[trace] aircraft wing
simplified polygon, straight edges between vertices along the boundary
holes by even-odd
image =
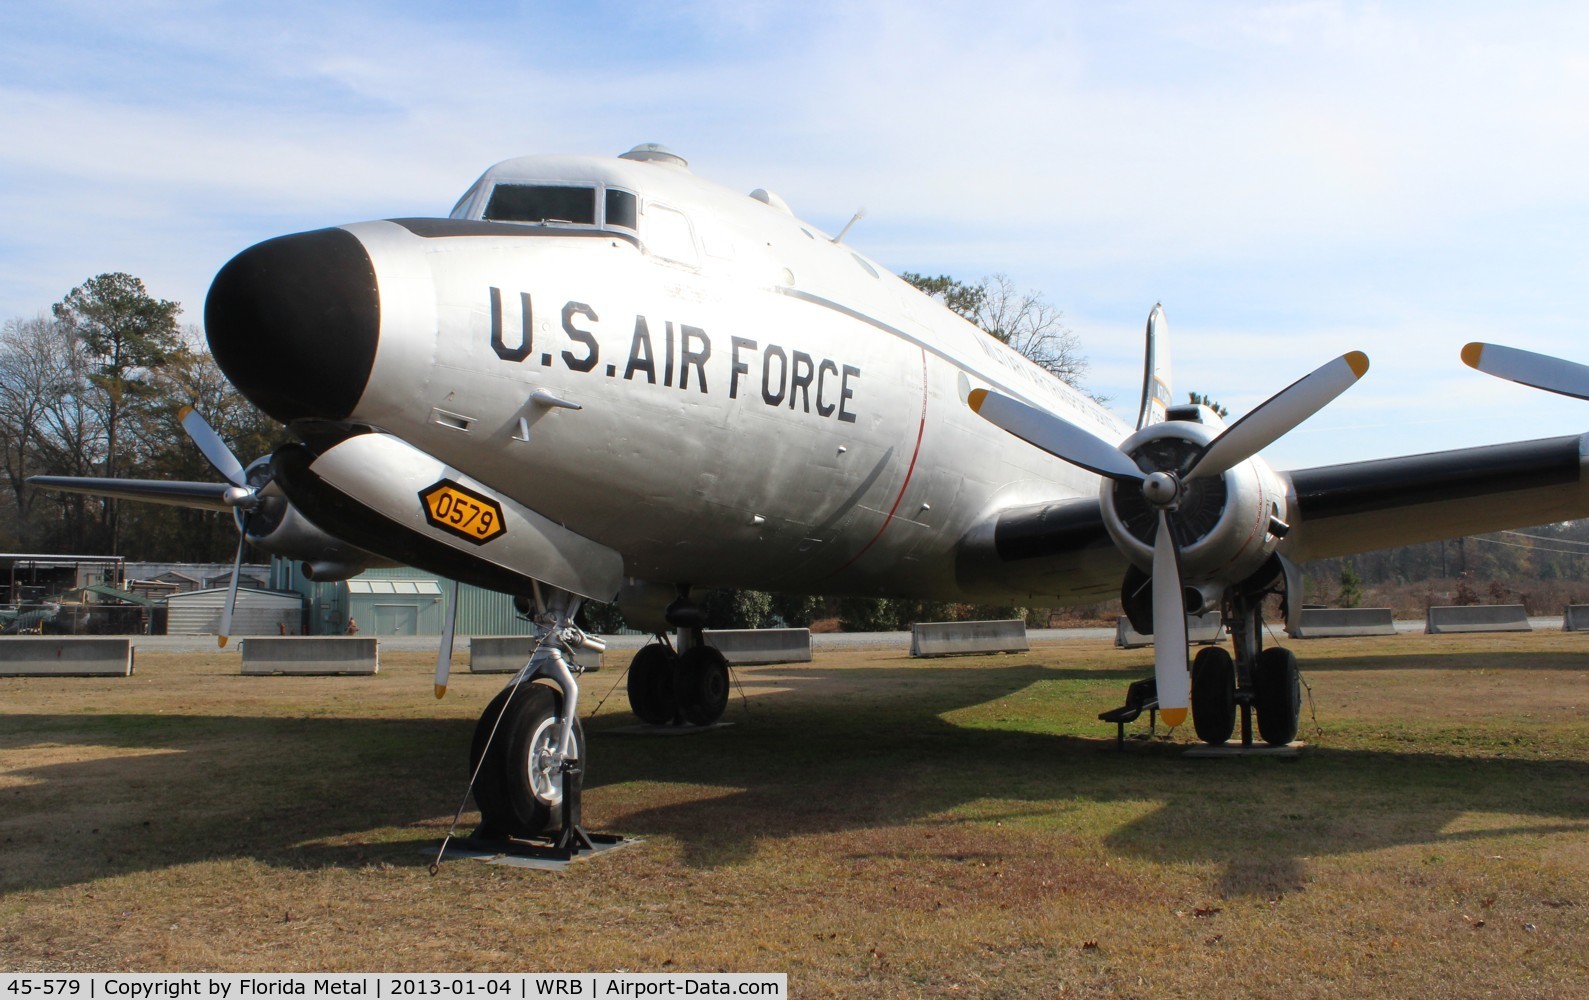
[[[1297,562],[1589,516],[1589,438],[1588,434],[1471,448],[1298,470],[1282,474],[1289,483],[1292,531],[1280,551]]]
[[[235,508],[224,499],[226,491],[233,488],[227,483],[214,483],[183,481],[138,480],[107,478],[52,476],[34,476],[27,480],[32,486],[56,490],[179,506],[230,512]]]

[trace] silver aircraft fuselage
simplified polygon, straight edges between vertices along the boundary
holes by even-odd
[[[1097,404],[860,255],[794,218],[775,196],[736,194],[669,163],[584,157],[542,157],[505,161],[481,177],[448,220],[374,221],[344,226],[369,256],[379,299],[379,340],[367,381],[345,420],[396,436],[563,526],[621,552],[627,576],[643,580],[833,593],[885,593],[970,600],[1015,595],[1019,580],[984,589],[966,583],[956,568],[968,536],[1001,509],[1098,493],[1099,478],[989,428],[961,399],[961,377],[1062,414],[1114,442],[1131,431]],[[587,221],[490,222],[482,220],[498,187],[588,189],[599,213]],[[1066,576],[1077,595],[1116,588],[1124,560],[1100,549],[1087,572]],[[634,196],[637,211],[618,222],[599,214],[613,191]]]

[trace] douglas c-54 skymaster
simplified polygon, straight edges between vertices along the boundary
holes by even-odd
[[[693,176],[680,156],[644,145],[618,158],[555,156],[512,159],[489,169],[445,217],[364,222],[275,238],[239,253],[213,280],[204,315],[212,353],[237,388],[300,439],[245,469],[196,413],[186,424],[226,484],[44,479],[41,485],[236,510],[244,541],[335,579],[388,560],[514,594],[536,623],[540,640],[527,666],[482,714],[472,750],[484,832],[525,836],[552,827],[581,746],[577,652],[595,642],[574,623],[581,600],[617,601],[631,624],[681,637],[642,648],[629,668],[629,704],[646,721],[715,722],[729,695],[724,659],[702,641],[692,586],[1064,605],[1119,592],[1137,630],[1155,632],[1156,705],[1172,726],[1191,711],[1198,737],[1217,744],[1231,738],[1238,705],[1253,707],[1266,742],[1293,739],[1300,705],[1295,657],[1262,645],[1261,604],[1273,593],[1300,607],[1297,561],[1589,515],[1584,439],[1576,436],[1281,473],[1256,454],[1350,386],[1368,367],[1356,351],[1329,361],[1227,428],[1206,406],[1172,406],[1162,310],[1149,315],[1142,410],[1135,430],[847,246],[800,221],[776,194],[741,195]],[[1235,653],[1209,647],[1187,664],[1185,613],[1221,610]],[[445,689],[450,630],[438,662],[437,695]]]

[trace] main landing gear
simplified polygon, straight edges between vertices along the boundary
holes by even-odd
[[[1285,647],[1262,648],[1262,622],[1263,594],[1252,596],[1238,593],[1227,600],[1224,621],[1232,636],[1235,655],[1218,646],[1200,650],[1191,665],[1191,708],[1195,732],[1204,743],[1221,746],[1232,738],[1239,711],[1242,746],[1253,745],[1252,720],[1256,710],[1259,737],[1270,746],[1285,746],[1295,740],[1300,723],[1301,689],[1296,656]]]
[[[1282,747],[1294,742],[1300,726],[1301,686],[1296,657],[1285,647],[1262,648],[1262,609],[1266,593],[1231,596],[1225,605],[1224,622],[1233,639],[1234,654],[1221,647],[1202,648],[1190,664],[1191,679],[1190,706],[1194,730],[1201,741],[1214,746],[1226,744],[1235,734],[1238,717],[1241,725],[1240,742],[1245,748],[1253,746],[1253,717],[1256,712],[1258,737],[1269,746]],[[1132,684],[1125,706],[1100,714],[1100,720],[1117,723],[1122,742],[1125,724],[1159,705],[1152,678]]]
[[[705,644],[689,645],[688,630],[680,630],[682,651],[676,652],[663,640],[642,648],[631,661],[627,687],[630,706],[636,716],[650,725],[684,724],[709,727],[718,721],[726,709],[730,691],[727,661],[718,650]]]
[[[584,776],[585,738],[578,717],[579,686],[576,678],[583,670],[574,657],[580,648],[599,652],[605,645],[573,623],[581,599],[565,591],[536,587],[533,621],[536,627],[534,651],[525,667],[487,706],[476,725],[470,756],[473,794],[482,819],[471,840],[507,847],[515,853],[567,859],[582,851],[601,848],[603,838],[594,838],[581,828],[580,801]]]
[[[730,688],[727,660],[717,649],[705,644],[703,636],[704,616],[685,596],[668,608],[667,620],[678,628],[679,648],[676,652],[661,634],[658,642],[641,648],[630,663],[627,690],[631,711],[644,722],[653,725],[682,724],[710,727],[720,719],[728,703]]]

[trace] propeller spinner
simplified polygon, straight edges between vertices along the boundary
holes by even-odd
[[[1331,361],[1281,391],[1190,453],[1178,438],[1179,447],[1134,447],[1154,431],[1152,427],[1118,447],[1051,411],[1035,407],[990,389],[965,392],[966,403],[983,418],[1054,456],[1114,481],[1103,486],[1106,509],[1138,501],[1154,515],[1151,538],[1152,606],[1155,630],[1155,672],[1161,717],[1172,728],[1185,720],[1190,700],[1185,624],[1188,575],[1183,559],[1182,507],[1207,492],[1199,480],[1212,480],[1248,460],[1351,387],[1368,369],[1368,358],[1356,350]],[[1126,527],[1109,521],[1111,534],[1127,556],[1141,558],[1136,549],[1148,538],[1131,537]],[[1268,514],[1266,493],[1260,484],[1252,505],[1261,515]],[[1140,501],[1129,500],[1132,482],[1140,489]]]

